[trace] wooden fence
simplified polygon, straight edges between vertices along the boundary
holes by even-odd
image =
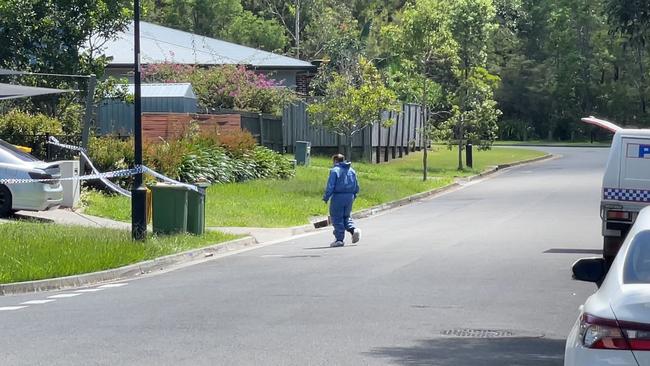
[[[142,132],[144,140],[154,140],[158,139],[171,140],[181,138],[183,134],[187,133],[191,122],[196,122],[201,132],[211,133],[224,132],[241,129],[241,120],[238,114],[209,115],[203,114],[177,113],[143,113],[142,118]]]

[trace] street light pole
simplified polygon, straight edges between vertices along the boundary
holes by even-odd
[[[140,0],[134,0],[134,101],[134,105],[135,113],[134,117],[135,154],[134,158],[136,167],[140,167],[143,165],[142,146],[141,98],[140,48]],[[146,209],[146,189],[143,184],[143,176],[141,171],[134,176],[134,181],[131,204],[132,214],[132,239],[138,241],[145,241],[147,230]]]

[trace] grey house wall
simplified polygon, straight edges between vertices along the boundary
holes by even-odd
[[[112,100],[105,100],[99,106],[97,122],[95,126],[95,133],[99,135],[115,134],[116,135],[129,135],[133,133],[134,119],[134,106],[125,102]],[[179,97],[142,97],[142,112],[165,112],[188,113],[197,113],[197,104],[196,99]]]

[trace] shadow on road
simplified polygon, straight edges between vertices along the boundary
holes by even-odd
[[[417,345],[410,347],[392,347],[376,348],[367,353],[371,357],[389,359],[393,364],[400,365],[471,366],[562,366],[565,341],[541,338],[506,338],[494,339],[444,338],[437,338],[419,341]]]
[[[587,254],[602,255],[602,250],[600,249],[584,249],[562,248],[553,248],[543,252],[543,253],[548,254]]]
[[[322,250],[326,249],[339,250],[343,249],[347,247],[354,247],[359,246],[356,244],[347,244],[341,247],[335,247],[335,248],[328,246],[318,247],[314,247],[304,248],[302,249],[309,250]]]

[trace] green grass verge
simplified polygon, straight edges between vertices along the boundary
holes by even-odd
[[[7,283],[67,276],[115,268],[162,256],[219,243],[237,238],[237,236],[214,232],[210,232],[203,236],[180,235],[151,238],[144,243],[133,242],[128,231],[108,229],[98,229],[50,224],[23,222],[0,224],[0,237],[4,238],[0,254],[0,283]]]
[[[287,181],[267,180],[233,184],[216,185],[209,188],[206,209],[206,225],[211,226],[282,227],[307,224],[310,218],[327,215],[327,207],[321,200],[331,162],[329,158],[321,157],[312,157],[311,165],[307,167],[298,167],[295,178]],[[438,146],[429,156],[429,178],[426,182],[422,181],[422,153],[414,153],[402,159],[395,160],[386,164],[352,163],[358,175],[361,192],[355,204],[354,210],[363,209],[443,186],[452,183],[456,177],[472,175],[485,170],[490,166],[518,161],[541,156],[545,154],[534,150],[497,148],[487,151],[475,151],[474,156],[474,169],[457,170],[457,151]],[[130,220],[130,204],[128,198],[118,197],[108,197],[99,193],[91,192],[85,196],[86,213],[124,221]]]
[[[569,147],[607,147],[611,146],[611,142],[595,142],[591,143],[590,141],[577,141],[573,142],[567,141],[551,141],[539,140],[517,141],[509,141],[505,140],[503,141],[497,141],[493,144],[496,146],[546,146]]]

